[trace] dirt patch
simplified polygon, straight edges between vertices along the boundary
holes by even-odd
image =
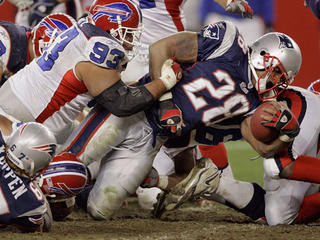
[[[54,222],[51,233],[42,233],[22,234],[11,227],[0,230],[0,240],[15,239],[23,240],[36,239],[56,240],[73,239],[81,240],[84,239],[93,239],[97,240],[104,239],[127,239],[131,240],[140,239],[149,240],[159,239],[207,240],[211,239],[222,240],[292,240],[320,240],[320,223],[318,222],[308,225],[279,226],[273,227],[258,223],[255,223],[245,216],[231,209],[216,203],[209,207],[204,208],[195,203],[188,203],[179,209],[165,214],[161,220],[152,218],[150,212],[138,208],[136,198],[131,198],[128,207],[122,208],[110,221],[93,221],[87,214],[82,211],[78,210],[71,214],[66,221],[60,222]]]

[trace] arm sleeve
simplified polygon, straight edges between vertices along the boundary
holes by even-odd
[[[95,98],[98,104],[109,111],[116,116],[121,117],[129,116],[133,114],[151,107],[151,106],[155,100],[152,94],[143,86],[132,87],[128,86],[120,80],[110,87],[106,89],[101,93],[97,96]]]

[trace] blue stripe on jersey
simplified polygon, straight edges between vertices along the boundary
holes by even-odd
[[[88,141],[89,141],[92,134],[98,127],[99,125],[103,124],[103,123],[107,117],[111,114],[109,111],[102,109],[98,111],[89,119],[90,120],[86,123],[86,127],[82,129],[84,130],[78,134],[75,139],[77,139],[65,150],[77,155],[80,153],[85,146]]]

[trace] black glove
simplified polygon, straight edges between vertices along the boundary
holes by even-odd
[[[30,13],[28,20],[30,26],[33,27],[38,23],[45,17],[51,13],[53,9],[58,3],[56,0],[36,0],[34,4],[31,6]]]
[[[177,105],[173,103],[172,99],[166,99],[168,100],[160,101],[159,106],[159,111],[160,125],[166,128],[171,132],[176,134],[179,136],[181,133],[182,127],[185,126],[183,122],[182,113],[178,106]]]
[[[280,110],[275,113],[271,121],[266,121],[262,122],[262,125],[268,127],[273,127],[280,131],[280,132],[283,136],[282,138],[280,134],[280,140],[282,140],[286,142],[290,142],[291,141],[298,135],[300,131],[300,127],[298,122],[294,115],[292,114],[290,110],[284,107],[281,107]]]

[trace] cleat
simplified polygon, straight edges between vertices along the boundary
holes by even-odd
[[[152,214],[154,218],[160,218],[165,211],[165,205],[163,204],[165,200],[167,193],[162,191],[163,192],[160,192],[157,196],[157,202],[153,205],[153,209]]]
[[[220,172],[210,158],[204,157],[199,160],[186,178],[171,189],[171,191],[166,195],[164,200],[162,200],[165,210],[169,211],[175,209],[181,205],[188,200],[191,196],[196,197],[200,197],[201,195],[213,193],[217,188],[219,184],[220,176]]]

